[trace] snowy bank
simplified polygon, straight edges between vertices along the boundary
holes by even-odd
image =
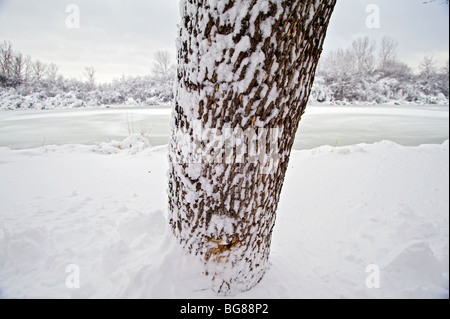
[[[173,79],[164,80],[148,76],[143,77],[131,77],[113,81],[113,83],[91,86],[87,84],[76,81],[69,81],[61,79],[55,82],[45,80],[32,83],[24,83],[14,88],[4,87],[0,86],[0,110],[32,109],[37,110],[66,109],[107,107],[117,107],[125,105],[129,107],[163,105],[171,105],[173,98]]]
[[[41,110],[116,107],[124,106],[128,107],[164,105],[168,106],[173,104],[173,80],[162,81],[149,77],[138,77],[118,80],[110,84],[106,84],[94,87],[88,87],[81,83],[64,83],[24,84],[15,88],[0,87],[0,110]],[[448,78],[445,85],[437,80],[425,84],[415,77],[405,80],[390,78],[377,77],[364,80],[354,76],[349,79],[349,83],[336,79],[329,81],[324,76],[318,75],[311,90],[310,104],[337,105],[449,105],[448,90]],[[344,91],[346,92],[343,96],[339,95]]]
[[[201,267],[194,258],[185,256],[172,240],[166,218],[167,151],[165,146],[152,148],[137,135],[126,141],[94,146],[66,145],[16,151],[0,147],[0,298],[80,298],[215,298],[201,272]],[[242,298],[448,298],[449,294],[449,144],[407,147],[386,141],[377,143],[337,147],[325,146],[309,150],[293,151],[281,199],[273,238],[270,268],[261,282],[253,290],[235,296]],[[368,277],[367,266],[375,264],[380,269],[380,288],[370,289],[365,285]],[[74,265],[78,267],[80,288],[68,288],[67,283]]]

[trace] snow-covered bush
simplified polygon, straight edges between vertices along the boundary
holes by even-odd
[[[132,106],[170,105],[173,98],[173,80],[166,80],[162,81],[148,77],[137,77],[117,80],[110,84],[106,84],[90,87],[84,83],[73,80],[62,80],[52,83],[48,81],[35,82],[31,83],[23,83],[15,88],[5,87],[0,87],[0,109],[6,110],[21,109],[47,109],[70,108],[88,107],[111,106],[115,105]]]
[[[125,150],[128,154],[133,155],[138,153],[146,149],[151,147],[149,139],[141,133],[137,133],[131,135],[125,139],[121,142],[117,141],[113,141],[105,143],[101,143],[93,149],[94,152],[102,154],[113,154],[118,153]]]

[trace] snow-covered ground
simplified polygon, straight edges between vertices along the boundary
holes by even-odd
[[[102,143],[95,145],[66,145],[17,150],[0,147],[0,298],[31,297],[68,298],[87,297],[150,298],[214,298],[195,258],[185,256],[174,242],[167,227],[167,150],[165,146],[149,147],[147,141],[136,134],[121,143]],[[250,291],[235,296],[239,298],[385,298],[403,297],[449,298],[449,142],[447,142],[415,146],[403,146],[389,141],[343,146],[323,146],[293,152],[279,206],[273,238],[270,267],[262,281]],[[423,118],[422,128],[439,122],[432,112],[446,115],[448,140],[448,107],[446,112],[418,109],[417,123]],[[379,288],[368,289],[365,282],[375,274],[369,264],[378,266],[380,277]],[[79,272],[80,289],[68,288],[66,280],[74,278],[73,265]],[[384,116],[387,122],[405,123],[400,113]],[[370,127],[369,118],[376,118],[378,114],[353,120],[363,127]],[[325,115],[324,119],[337,118],[336,125],[344,118]],[[398,135],[409,132],[399,127]],[[332,125],[326,121],[317,125]],[[410,110],[404,116],[412,117]]]

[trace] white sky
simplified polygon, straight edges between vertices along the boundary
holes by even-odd
[[[179,21],[179,0],[0,0],[0,41],[7,40],[12,42],[16,50],[47,63],[53,62],[60,67],[60,72],[66,77],[82,78],[85,66],[93,66],[97,72],[97,78],[100,82],[109,81],[122,75],[145,75],[151,72],[153,55],[158,49],[169,50],[175,60],[175,38],[177,34],[176,25]],[[385,34],[395,38],[399,41],[399,58],[415,69],[424,55],[434,55],[438,67],[448,60],[449,53],[449,6],[440,4],[444,0],[438,0],[431,4],[423,4],[423,0],[339,0],[329,28],[324,54],[331,49],[346,48],[356,37],[368,35],[378,42]],[[365,21],[368,15],[365,8],[370,4],[376,4],[380,9],[380,28],[367,29]],[[65,8],[70,4],[77,4],[80,9],[80,29],[70,29],[66,27],[66,20],[69,15]]]

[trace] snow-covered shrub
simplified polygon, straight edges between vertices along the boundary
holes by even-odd
[[[94,148],[93,151],[97,153],[106,154],[114,154],[119,152],[124,151],[132,155],[136,154],[146,149],[151,147],[149,139],[141,133],[137,133],[131,135],[125,139],[121,142],[115,141],[104,143],[100,143],[99,146]]]

